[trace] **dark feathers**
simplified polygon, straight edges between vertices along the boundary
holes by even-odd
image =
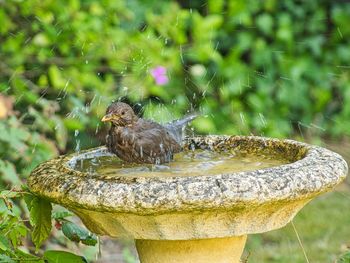
[[[196,118],[196,115],[191,115],[179,120],[168,123],[163,126],[155,122],[138,118],[134,113],[131,107],[127,104],[119,102],[115,102],[109,106],[102,121],[108,121],[112,123],[107,139],[107,146],[109,150],[117,155],[118,157],[127,162],[144,163],[161,164],[172,160],[173,154],[181,151],[182,136],[183,130],[186,124]]]

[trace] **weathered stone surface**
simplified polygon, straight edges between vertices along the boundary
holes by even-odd
[[[218,174],[214,176],[171,177],[163,178],[144,178],[128,176],[94,176],[71,169],[72,165],[81,159],[98,154],[106,154],[105,148],[101,147],[78,154],[62,156],[39,165],[30,175],[28,183],[32,192],[75,211],[82,219],[89,229],[97,233],[113,236],[128,236],[138,239],[155,239],[177,240],[236,236],[269,231],[286,225],[304,205],[315,196],[330,190],[344,179],[347,173],[347,164],[339,155],[326,149],[290,140],[281,140],[250,136],[207,136],[201,137],[189,138],[185,147],[208,148],[214,150],[235,149],[252,153],[257,152],[287,157],[292,163],[272,168],[228,174]]]

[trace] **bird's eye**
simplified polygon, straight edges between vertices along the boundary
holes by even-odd
[[[123,111],[122,110],[121,115],[124,115],[126,113]]]

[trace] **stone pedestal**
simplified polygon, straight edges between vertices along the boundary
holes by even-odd
[[[179,263],[177,262],[186,263],[239,263],[241,255],[243,252],[247,236],[243,234],[243,236],[224,238],[201,239],[197,240],[136,240],[136,246],[141,263]]]

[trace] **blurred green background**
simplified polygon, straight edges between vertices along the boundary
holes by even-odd
[[[329,146],[349,157],[350,110],[350,3],[343,1],[251,0],[247,1],[229,0],[128,1],[102,0],[41,1],[33,0],[20,1],[0,0],[0,190],[21,184],[36,165],[57,155],[103,144],[107,127],[99,121],[111,100],[122,98],[142,110],[144,116],[161,121],[174,119],[194,109],[204,115],[192,124],[197,134],[250,134],[304,140]],[[296,227],[302,229],[300,234],[310,255],[310,262],[333,262],[350,244],[350,231],[348,225],[350,218],[349,205],[350,197],[348,184],[344,184],[341,189],[310,204],[296,219]],[[292,227],[288,227],[270,234],[255,236],[249,240],[247,248],[251,252],[247,262],[306,262]],[[151,73],[157,67],[165,68],[168,81],[160,85]],[[133,260],[129,254],[124,260]]]

